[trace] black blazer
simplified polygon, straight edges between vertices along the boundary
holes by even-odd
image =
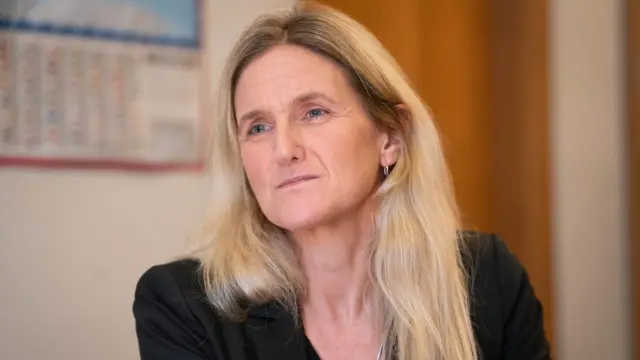
[[[320,360],[304,332],[281,307],[274,303],[255,306],[249,309],[247,321],[235,322],[220,317],[206,302],[195,260],[182,260],[152,267],[143,274],[137,285],[133,307],[140,353],[143,360]],[[502,241],[495,236],[475,233],[467,233],[472,236],[470,256],[465,260],[471,274],[472,316],[481,360],[533,360],[550,359],[550,348],[544,333],[542,308],[534,293],[526,272]]]

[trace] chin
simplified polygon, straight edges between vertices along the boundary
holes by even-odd
[[[312,229],[319,226],[325,222],[328,217],[327,214],[322,214],[317,211],[303,211],[278,211],[277,214],[269,214],[265,213],[266,218],[277,226],[285,230],[292,232]]]

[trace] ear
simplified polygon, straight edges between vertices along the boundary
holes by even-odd
[[[390,128],[387,128],[383,130],[380,152],[380,163],[382,167],[393,166],[397,162],[401,152],[403,142],[400,134]],[[395,105],[400,117],[410,116],[408,108],[404,104]]]
[[[400,138],[389,131],[385,131],[382,135],[382,139],[380,149],[380,163],[382,167],[390,166],[394,165],[397,161],[399,156],[400,150]]]

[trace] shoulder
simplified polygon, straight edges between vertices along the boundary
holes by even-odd
[[[517,257],[512,253],[507,245],[498,235],[494,234],[471,231],[466,231],[462,233],[462,252],[463,262],[471,281],[472,280],[482,277],[490,276],[499,281],[497,285],[517,282],[526,271]]]
[[[296,330],[294,321],[278,308],[267,304],[253,308],[249,313],[247,319],[239,321],[223,316],[207,300],[200,263],[196,260],[186,259],[154,266],[145,271],[138,280],[133,305],[136,332],[141,359],[170,359],[193,360],[216,359],[242,359],[253,358],[248,343],[257,346],[266,351],[276,351],[273,345],[284,344]]]
[[[497,324],[497,320],[503,317],[508,310],[508,306],[503,299],[507,291],[523,282],[523,277],[527,277],[526,271],[518,259],[509,249],[507,245],[501,238],[494,234],[466,231],[462,237],[463,243],[461,247],[463,263],[465,267],[474,315],[478,316],[487,315],[488,325]],[[477,320],[484,322],[483,318]]]
[[[187,317],[195,309],[202,307],[208,307],[201,274],[199,262],[193,259],[182,259],[152,266],[141,275],[136,285],[133,308],[136,318],[142,318],[150,314],[145,310],[154,309],[161,305],[184,317]]]
[[[197,317],[202,310],[212,312],[206,297],[199,262],[193,259],[183,259],[152,266],[140,276],[135,289],[133,309],[136,320],[145,321],[157,321],[157,315],[171,313],[183,321],[187,322]]]
[[[178,358],[187,360],[213,358],[211,343],[211,336],[203,325],[204,321],[212,324],[218,322],[217,318],[208,305],[201,284],[201,279],[198,262],[194,260],[182,260],[154,266],[145,271],[139,279],[136,286],[133,304],[133,312],[141,359],[161,359]]]
[[[473,232],[463,232],[463,260],[467,271],[471,301],[471,314],[479,345],[486,358],[521,359],[549,359],[549,345],[544,330],[542,305],[536,295],[526,270],[520,261],[510,250],[505,242],[498,235]]]
[[[201,277],[200,265],[198,261],[194,259],[182,259],[166,263],[152,266],[143,273],[139,279],[136,286],[136,295],[153,294],[160,294],[166,292],[179,292],[195,296],[204,296]]]

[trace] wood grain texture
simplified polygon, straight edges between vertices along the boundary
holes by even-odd
[[[537,294],[543,304],[545,313],[545,327],[550,339],[554,339],[553,306],[553,284],[550,219],[550,171],[548,53],[548,10],[546,1],[533,1],[491,0],[492,56],[491,66],[492,80],[492,122],[493,166],[496,207],[494,211],[499,219],[496,231],[507,239],[512,249],[527,268]]]
[[[627,67],[627,97],[629,160],[628,164],[629,168],[629,216],[631,256],[631,262],[633,270],[634,318],[635,359],[640,359],[640,0],[627,0],[627,37],[626,63]]]

